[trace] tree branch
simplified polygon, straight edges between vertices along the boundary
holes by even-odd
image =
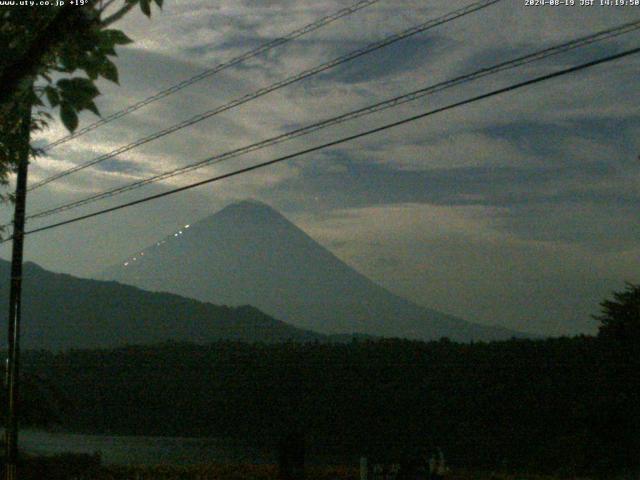
[[[107,0],[105,3],[100,5],[100,9],[99,11],[101,15],[109,6],[113,4],[116,0]]]
[[[136,6],[137,2],[127,1],[125,5],[119,10],[105,19],[101,22],[104,27],[108,26],[120,19]]]

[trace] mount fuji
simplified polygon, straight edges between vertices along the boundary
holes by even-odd
[[[186,225],[179,231],[139,250],[128,258],[102,272],[98,277],[153,291],[168,292],[210,303],[230,305],[253,305],[273,317],[300,328],[327,334],[343,334],[358,333],[370,335],[425,340],[432,340],[444,337],[459,341],[497,340],[525,335],[499,327],[475,324],[441,312],[419,306],[390,292],[367,278],[343,262],[271,207],[255,201],[242,201],[228,206],[216,213],[192,225]]]

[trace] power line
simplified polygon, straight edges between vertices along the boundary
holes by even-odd
[[[362,108],[281,134],[262,141],[228,151],[182,167],[165,172],[118,187],[89,196],[85,198],[27,216],[28,220],[41,218],[107,198],[162,180],[186,173],[203,167],[219,163],[255,151],[287,141],[319,130],[419,99],[431,94],[510,69],[534,62],[564,52],[625,34],[637,30],[640,26],[640,20],[636,20],[583,37],[497,64],[426,87]]]
[[[253,50],[244,53],[226,62],[221,63],[198,74],[160,91],[149,97],[103,118],[89,125],[44,146],[42,150],[47,151],[96,129],[105,124],[120,118],[140,109],[149,104],[166,97],[206,78],[213,76],[221,71],[243,62],[327,25],[339,19],[354,13],[376,3],[381,0],[362,0],[348,7],[321,18],[314,22],[293,31],[284,36],[268,42]]]
[[[390,36],[344,55],[258,90],[235,99],[221,106],[190,118],[184,121],[118,148],[87,162],[46,178],[30,187],[29,190],[33,190],[58,179],[84,169],[128,151],[147,143],[226,111],[299,81],[330,69],[349,61],[382,48],[416,34],[487,7],[502,0],[483,0],[454,11],[443,16],[426,22]]]
[[[297,82],[330,69],[364,55],[378,50],[389,45],[432,28],[455,20],[466,15],[493,5],[502,0],[482,0],[462,8],[395,34],[339,57],[238,98],[214,109],[205,112],[167,128],[137,140],[87,162],[46,178],[29,187],[29,191],[34,190],[49,183],[109,159],[147,143],[199,122]]]
[[[416,115],[363,132],[345,137],[268,161],[257,164],[180,187],[158,194],[153,195],[95,212],[52,224],[25,232],[25,234],[33,234],[126,208],[184,191],[200,186],[229,178],[285,161],[310,153],[351,141],[377,133],[468,104],[505,93],[548,80],[598,65],[620,59],[640,52],[640,47],[638,47],[562,70],[540,76],[483,94],[420,114]]]

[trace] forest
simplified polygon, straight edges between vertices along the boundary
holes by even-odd
[[[224,437],[275,444],[281,434],[292,429],[302,430],[311,448],[337,448],[377,457],[400,456],[420,447],[441,446],[452,464],[487,468],[502,467],[544,472],[584,473],[634,467],[638,426],[638,356],[598,338],[581,337],[543,340],[516,340],[496,343],[458,344],[445,340],[427,343],[400,340],[354,341],[348,344],[290,343],[268,345],[224,342],[207,345],[175,344],[130,347],[114,350],[87,350],[62,353],[28,352],[24,358],[25,373],[33,380],[26,382],[24,398],[34,402],[23,409],[33,415],[24,421],[32,423],[49,422],[70,431],[94,433]]]
[[[44,425],[71,432],[142,435],[205,436],[275,446],[284,435],[299,431],[310,450],[332,449],[390,462],[402,460],[423,448],[441,447],[450,463],[460,467],[610,477],[612,472],[638,471],[640,427],[640,343],[639,326],[640,286],[631,286],[602,303],[599,335],[541,339],[515,339],[497,342],[455,343],[445,338],[431,343],[398,339],[354,339],[345,343],[308,342],[254,343],[223,341],[203,345],[177,342],[99,350],[27,351],[23,354],[22,425]]]

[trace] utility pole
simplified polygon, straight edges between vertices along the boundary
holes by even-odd
[[[24,108],[19,125],[20,133],[20,143],[17,155],[17,173],[12,243],[12,255],[8,326],[8,352],[6,377],[7,397],[7,415],[5,431],[5,480],[17,480],[18,440],[18,422],[17,418],[19,399],[19,371],[20,349],[19,345],[20,335],[22,272],[27,183],[28,163],[29,165],[31,110],[30,106]]]

